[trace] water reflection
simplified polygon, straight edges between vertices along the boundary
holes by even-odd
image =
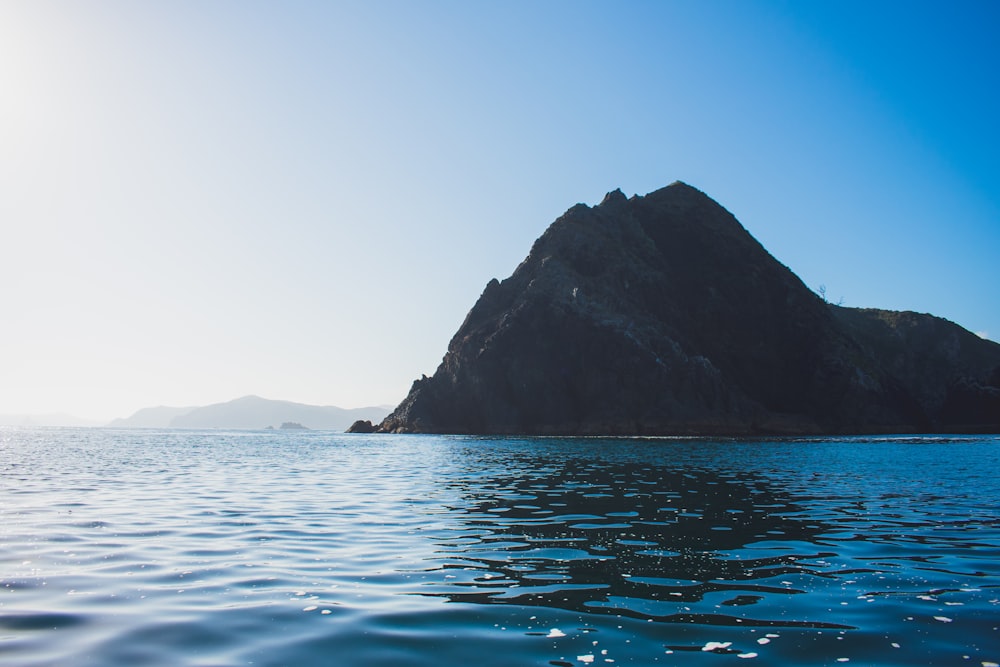
[[[536,458],[512,462],[505,473],[463,484],[462,492],[469,504],[453,508],[460,518],[459,527],[439,540],[441,562],[450,579],[430,592],[453,601],[550,607],[581,612],[611,614],[661,622],[776,627],[851,628],[825,619],[788,617],[782,605],[755,607],[766,599],[780,599],[805,593],[814,578],[830,579],[824,559],[836,555],[817,546],[818,536],[832,527],[814,519],[787,495],[753,474],[686,468],[682,470],[650,465]]]

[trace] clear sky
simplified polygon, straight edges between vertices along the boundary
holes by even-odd
[[[345,407],[398,403],[416,377],[434,372],[453,334],[489,279],[508,277],[549,223],[576,202],[597,204],[610,189],[641,195],[677,180],[688,181],[727,207],[779,259],[811,286],[846,304],[932,312],[1000,341],[1000,4],[994,0],[945,2],[609,1],[399,2],[0,0],[0,413],[66,412],[106,420],[152,405],[202,405],[253,393],[272,398]]]

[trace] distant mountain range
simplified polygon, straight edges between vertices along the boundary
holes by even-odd
[[[161,406],[141,409],[129,417],[112,421],[108,426],[123,428],[211,428],[260,429],[294,423],[309,429],[345,431],[356,420],[382,420],[390,411],[392,406],[380,406],[346,409],[333,406],[317,406],[277,400],[272,400],[250,395],[227,402],[198,407],[171,407]]]

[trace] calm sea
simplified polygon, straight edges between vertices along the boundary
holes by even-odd
[[[501,438],[345,435],[333,433],[70,429],[0,429],[0,665],[420,665],[838,665],[998,665],[1000,657],[1000,436],[774,440]]]

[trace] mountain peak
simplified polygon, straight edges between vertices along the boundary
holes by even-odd
[[[1000,364],[1000,345],[954,332],[958,325],[928,327],[928,336],[960,340],[960,349],[918,341],[920,353],[892,352],[897,365],[880,355],[901,344],[884,325],[885,317],[842,315],[820,299],[761,246],[727,210],[698,189],[679,181],[651,193],[629,199],[619,190],[611,191],[597,207],[574,206],[548,227],[509,279],[490,283],[459,329],[434,376],[415,382],[408,397],[377,427],[382,431],[561,434],[705,434],[895,432],[1000,428],[1000,388],[989,385]]]
[[[598,207],[606,207],[621,204],[626,202],[627,198],[620,188],[616,188],[616,189],[606,194],[606,195]]]

